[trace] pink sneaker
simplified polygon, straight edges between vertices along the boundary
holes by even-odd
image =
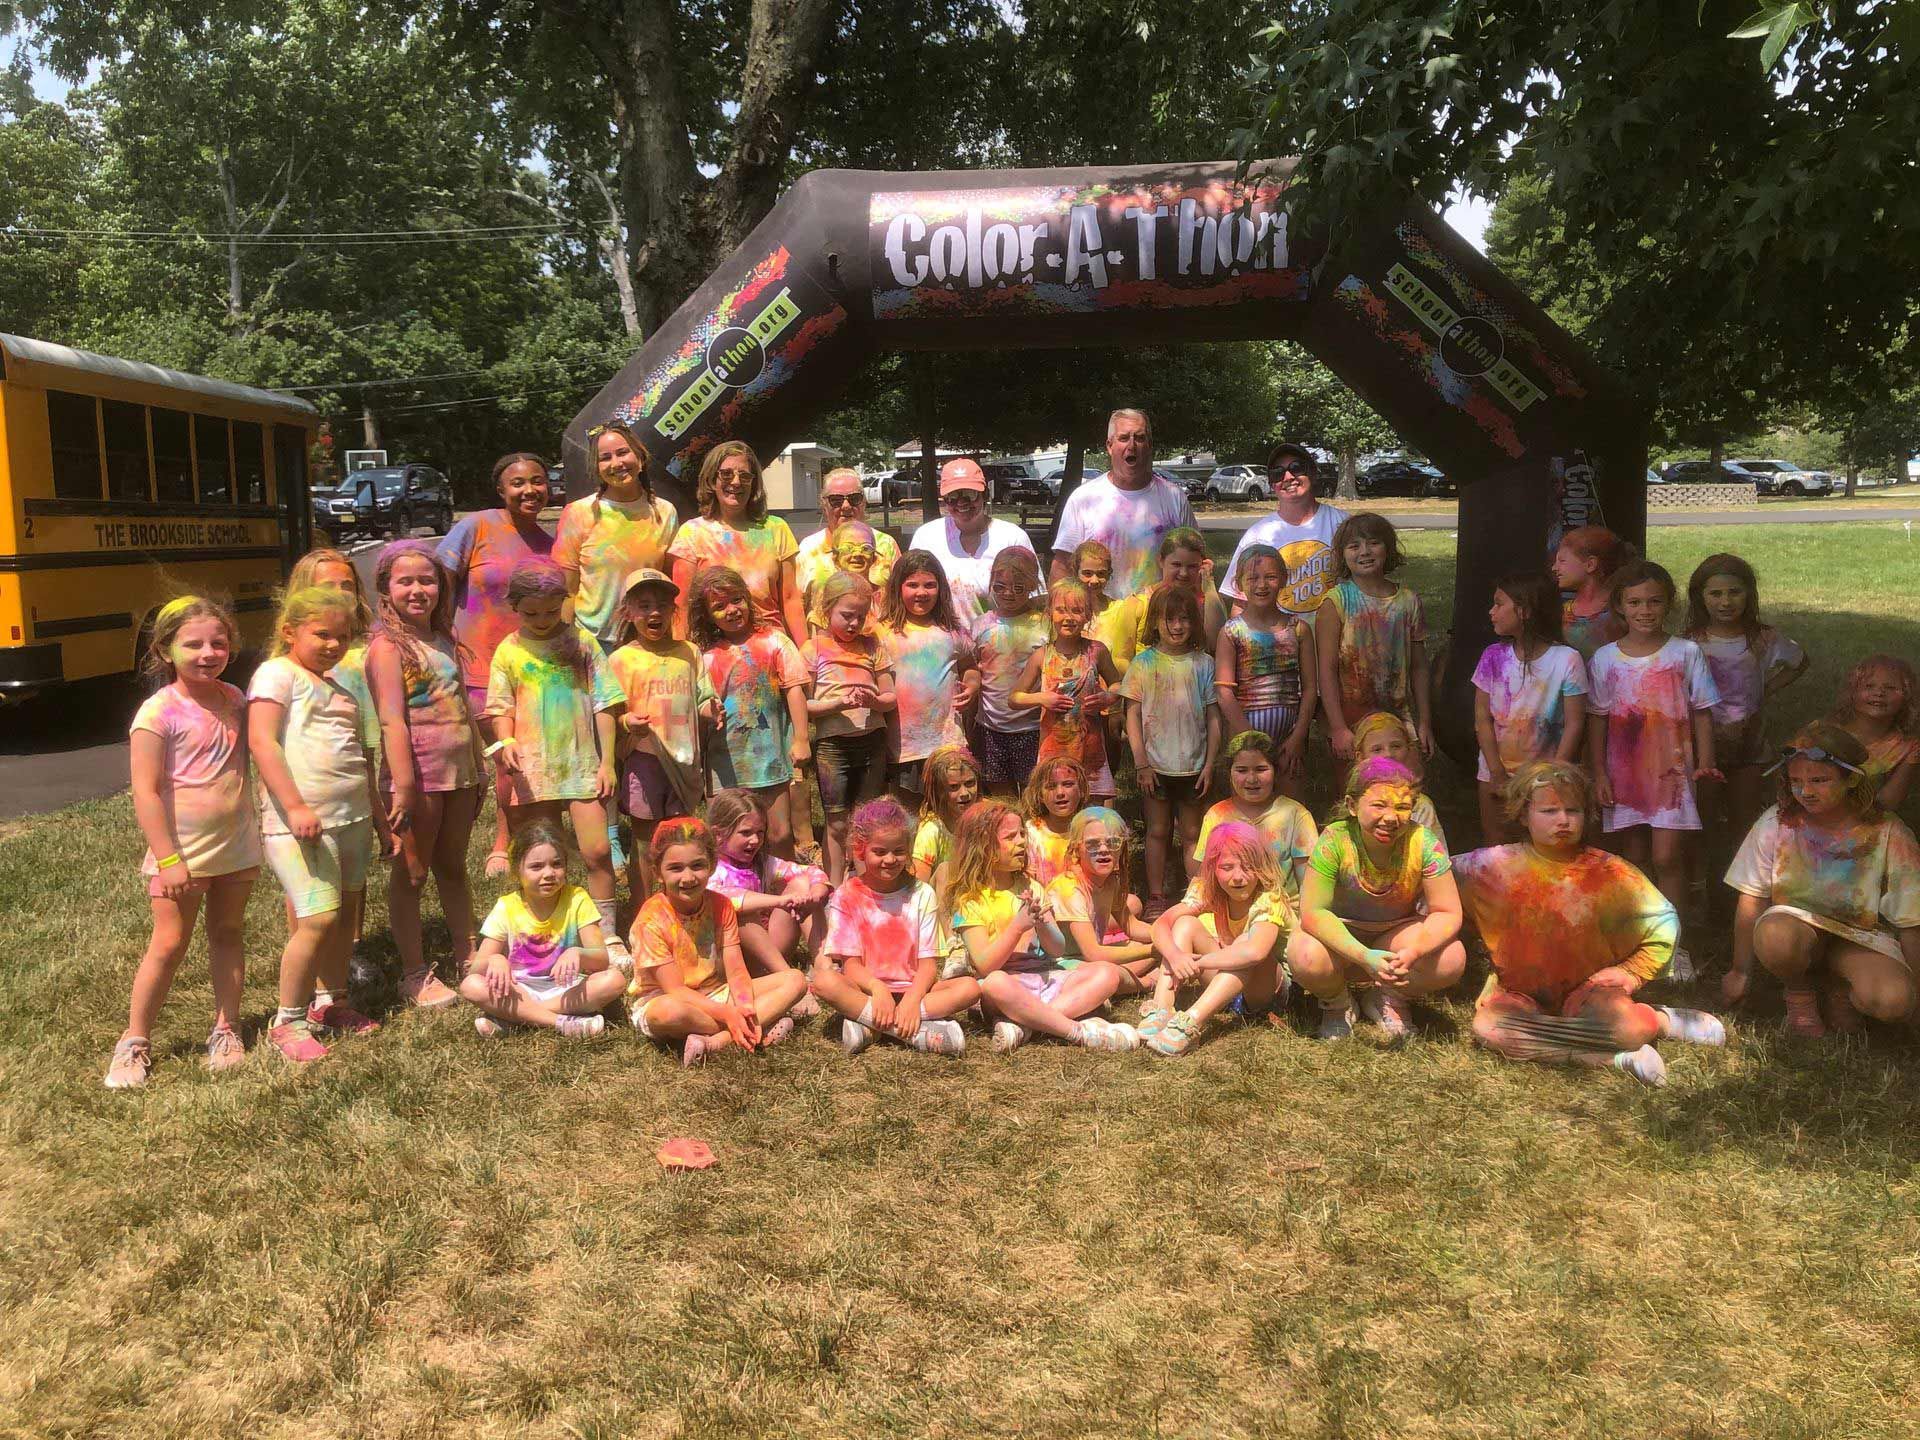
[[[763,1032],[761,1044],[763,1048],[781,1043],[790,1037],[794,1029],[793,1019],[789,1016],[783,1016]]]
[[[459,998],[456,992],[444,984],[429,967],[403,976],[399,987],[402,994],[416,1007],[424,1010],[435,1011],[447,1008],[457,1003]]]
[[[231,1027],[219,1025],[212,1030],[206,1044],[206,1065],[209,1070],[216,1073],[231,1069],[245,1062],[245,1048],[239,1036]]]
[[[335,1001],[323,1006],[310,1006],[307,1015],[308,1024],[312,1027],[347,1034],[360,1034],[371,1033],[379,1028],[378,1023],[342,1002]]]
[[[121,1089],[140,1088],[146,1084],[152,1067],[152,1056],[149,1042],[143,1038],[124,1038],[117,1043],[104,1082],[106,1088]]]
[[[329,1053],[327,1047],[314,1038],[307,1026],[297,1023],[287,1023],[273,1026],[268,1033],[268,1041],[284,1059],[297,1064],[311,1063],[325,1058]]]
[[[682,1061],[684,1067],[692,1067],[702,1062],[706,1057],[708,1049],[708,1041],[706,1036],[698,1034],[691,1034],[686,1039],[683,1046]]]

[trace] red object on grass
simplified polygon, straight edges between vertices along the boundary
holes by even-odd
[[[675,1138],[664,1143],[656,1153],[657,1163],[670,1170],[699,1170],[708,1168],[716,1164],[716,1157],[705,1142],[697,1139]]]

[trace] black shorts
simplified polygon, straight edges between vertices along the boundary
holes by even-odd
[[[1205,775],[1162,775],[1155,772],[1160,796],[1176,806],[1200,803],[1204,792]]]
[[[986,784],[1001,783],[1024,786],[1037,767],[1040,736],[1038,729],[1027,731],[998,731],[983,725],[976,730],[975,739],[981,779]]]
[[[883,794],[888,780],[887,742],[885,729],[877,729],[864,734],[819,736],[813,744],[817,781],[823,812],[844,813]]]

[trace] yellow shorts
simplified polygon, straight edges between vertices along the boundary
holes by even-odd
[[[656,1040],[660,1038],[651,1027],[648,1018],[648,1012],[653,1005],[666,997],[664,992],[657,991],[629,1001],[629,1015],[634,1028],[645,1038]],[[716,990],[702,992],[707,998],[722,1004],[731,1004],[730,987],[723,982]]]
[[[340,910],[345,894],[363,891],[371,859],[375,832],[372,819],[363,819],[345,826],[325,830],[317,840],[301,840],[289,834],[263,835],[263,856],[284,890],[296,916],[301,918]]]

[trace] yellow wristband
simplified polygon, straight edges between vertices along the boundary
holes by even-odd
[[[163,869],[182,864],[182,857],[177,852],[156,860],[156,868]]]

